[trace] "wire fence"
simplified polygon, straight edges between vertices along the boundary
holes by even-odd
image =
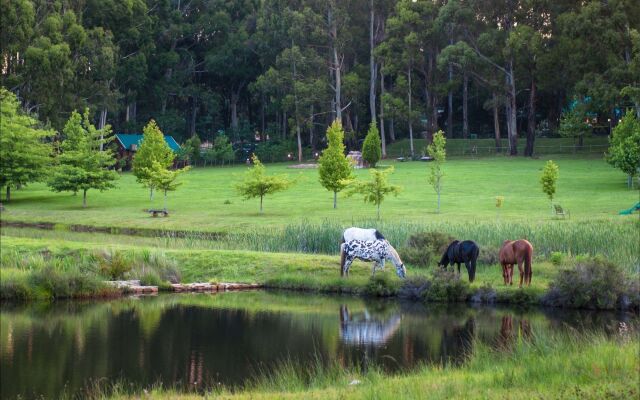
[[[565,146],[561,145],[536,145],[534,148],[534,156],[557,154],[574,154],[578,155],[593,154],[599,154],[603,155],[607,150],[609,146],[604,144],[586,144],[582,146],[572,145]],[[461,147],[447,148],[447,156],[460,157],[465,157],[504,156],[509,156],[509,147],[496,148],[495,146],[488,146],[462,145]],[[386,153],[388,158],[403,158],[410,159],[410,151],[402,149],[399,151],[397,150]],[[524,154],[524,146],[518,146],[518,154]],[[416,153],[413,159],[418,159],[422,156],[421,151]]]

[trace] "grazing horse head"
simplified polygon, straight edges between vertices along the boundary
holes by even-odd
[[[399,255],[395,249],[386,241],[388,248],[388,257],[393,263],[396,268],[396,273],[400,278],[404,279],[406,276],[406,268],[401,260]]]

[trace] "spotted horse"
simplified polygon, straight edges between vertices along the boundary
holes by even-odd
[[[384,269],[385,261],[387,258],[396,266],[396,274],[401,278],[405,278],[406,274],[406,269],[397,252],[386,240],[376,240],[370,241],[353,240],[345,242],[341,246],[341,271],[343,276],[348,276],[349,268],[355,259],[359,259],[366,262],[373,262],[372,277],[378,269]]]

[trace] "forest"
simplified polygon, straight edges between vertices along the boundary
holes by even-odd
[[[636,0],[351,0],[0,0],[2,85],[17,95],[24,110],[37,116],[41,123],[60,132],[73,111],[89,108],[99,129],[109,124],[115,132],[140,132],[150,119],[155,119],[162,131],[182,142],[192,137],[211,142],[223,131],[234,142],[245,140],[295,141],[298,148],[324,148],[324,130],[336,118],[342,121],[350,148],[363,138],[372,120],[378,123],[384,157],[387,143],[401,139],[428,138],[441,129],[448,138],[497,138],[509,138],[509,153],[517,155],[517,140],[526,140],[525,156],[533,155],[536,136],[572,135],[572,129],[559,129],[563,118],[585,121],[593,131],[607,135],[628,107],[640,114],[640,3]]]

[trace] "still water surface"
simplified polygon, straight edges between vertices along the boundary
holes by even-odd
[[[271,371],[286,361],[297,363],[337,362],[346,367],[365,369],[373,365],[391,372],[424,364],[463,363],[467,350],[480,343],[502,349],[516,338],[572,329],[580,331],[599,330],[616,332],[621,322],[636,324],[638,320],[630,314],[584,312],[534,309],[526,311],[502,308],[458,306],[427,306],[411,303],[258,291],[214,294],[189,294],[119,299],[109,301],[38,303],[16,306],[4,304],[0,308],[0,395],[2,399],[43,397],[56,399],[64,393],[79,396],[93,383],[107,384],[118,381],[134,387],[148,387],[158,382],[185,390],[204,390],[215,385],[241,385],[263,371]]]

